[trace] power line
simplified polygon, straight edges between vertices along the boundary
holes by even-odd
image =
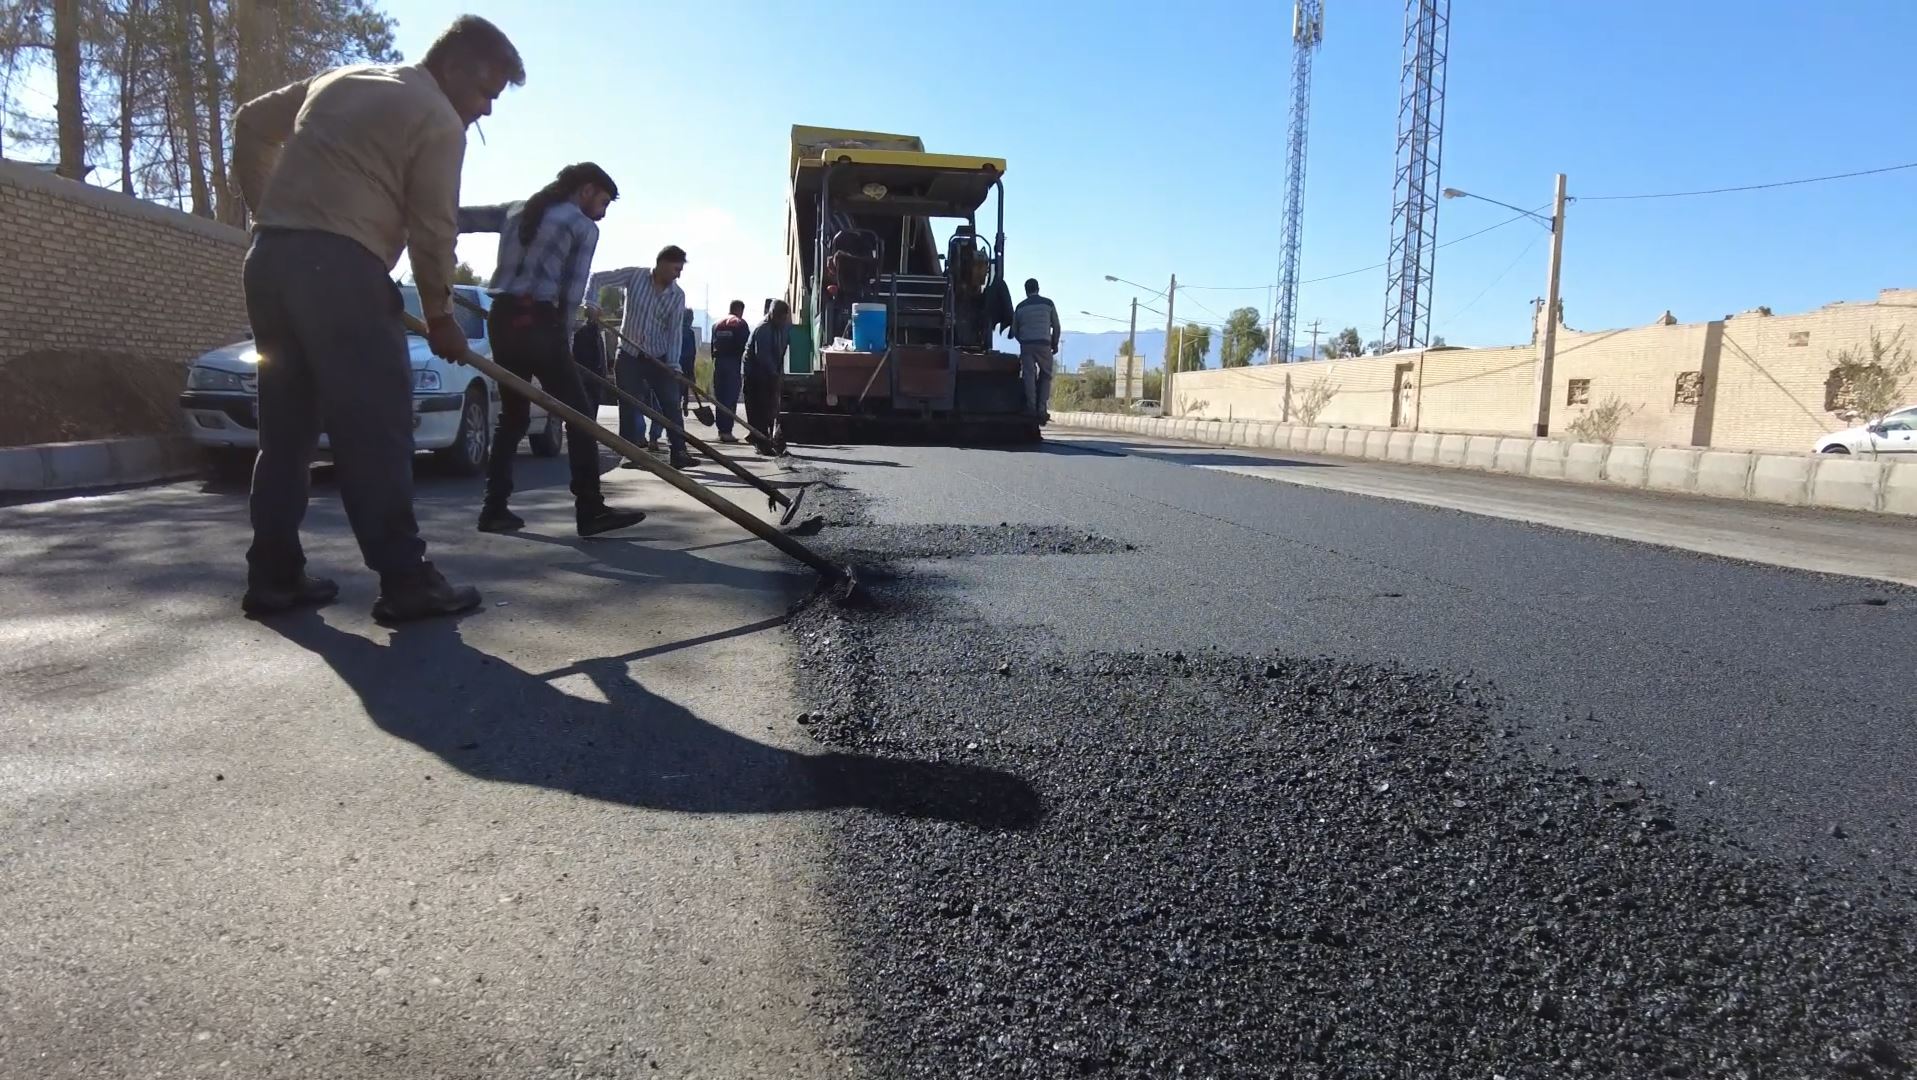
[[[1619,201],[1676,198],[1769,189],[1808,184],[1886,173],[1917,168],[1917,161],[1891,166],[1795,180],[1688,191],[1625,195],[1595,196],[1577,196],[1578,201]]]
[[[1504,269],[1497,275],[1470,301],[1462,307],[1448,314],[1443,321],[1448,330],[1454,321],[1468,311],[1520,263],[1546,234],[1537,234],[1532,239]]]
[[[1518,221],[1527,219],[1531,214],[1522,214],[1438,245],[1440,249],[1481,236]],[[1390,264],[1386,262],[1301,281],[1300,285],[1324,282],[1384,268]],[[1181,293],[1189,289],[1212,291],[1257,291],[1271,288],[1270,282],[1259,286],[1180,286]],[[1552,204],[1546,203],[1536,209],[1542,211]]]

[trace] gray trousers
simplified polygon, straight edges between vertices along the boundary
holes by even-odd
[[[1041,415],[1048,411],[1056,358],[1048,344],[1021,343],[1021,370],[1024,386],[1027,411],[1035,415]]]
[[[246,557],[253,578],[278,581],[300,573],[306,563],[298,534],[309,499],[309,470],[323,426],[329,439],[340,496],[366,565],[386,579],[417,571],[425,552],[413,510],[413,381],[399,290],[378,258],[353,240],[325,232],[261,230],[256,235],[244,263],[244,293],[259,355],[259,451],[252,480],[250,515],[255,537]]]

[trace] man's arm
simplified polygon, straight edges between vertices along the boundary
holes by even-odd
[[[250,213],[256,214],[261,207],[266,187],[277,161],[279,149],[292,134],[299,112],[305,101],[311,79],[291,84],[256,98],[242,106],[233,117],[234,141],[232,171],[243,200]]]
[[[1048,303],[1048,308],[1051,332],[1051,351],[1056,353],[1060,346],[1062,335],[1062,324],[1055,305]]]
[[[455,244],[458,228],[458,198],[465,145],[464,130],[447,125],[434,125],[421,139],[408,172],[405,206],[408,252],[423,311],[428,317],[450,316],[452,308],[450,286],[456,261]]]
[[[587,291],[595,300],[607,285],[618,287],[630,294],[633,290],[633,284],[642,268],[628,267],[619,269],[592,273],[587,281]]]
[[[567,321],[568,330],[575,328],[589,278],[599,230],[591,221],[580,215],[575,221],[571,254],[561,271],[559,282],[558,304]]]
[[[502,233],[506,226],[510,204],[498,204],[467,207],[463,206],[458,209],[456,217],[456,228],[458,233]]]
[[[664,358],[669,366],[675,371],[679,369],[683,350],[684,331],[683,326],[683,313],[685,306],[683,291],[675,284],[665,302],[660,305],[663,310],[662,317],[671,325],[671,332],[669,338],[668,355]]]

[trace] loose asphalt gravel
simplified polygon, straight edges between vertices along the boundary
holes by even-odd
[[[1011,622],[964,564],[982,555],[995,573],[1038,575],[1132,543],[1075,525],[880,522],[857,495],[821,487],[812,495],[831,523],[816,543],[872,567],[863,606],[808,605],[793,619],[806,730],[832,750],[961,765],[1028,785],[1036,802],[1006,814],[843,815],[834,828],[829,886],[864,1023],[859,1050],[872,1077],[1892,1077],[1917,1069],[1917,954],[1908,923],[1917,901],[1911,868],[1782,852],[1697,811],[1698,792],[1669,794],[1544,748],[1495,688],[1456,672],[1279,651],[1102,651],[1079,648],[1039,621]]]

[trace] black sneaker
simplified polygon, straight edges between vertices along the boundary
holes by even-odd
[[[337,583],[328,579],[313,577],[302,572],[292,578],[274,582],[249,578],[249,584],[241,602],[242,610],[248,615],[258,617],[291,610],[302,607],[323,605],[335,599],[338,593]]]
[[[627,528],[643,522],[647,516],[643,511],[618,509],[602,505],[595,510],[580,514],[577,519],[578,534],[582,536],[592,536]]]
[[[422,562],[418,568],[410,573],[382,581],[382,592],[373,607],[373,617],[381,623],[394,623],[465,612],[478,607],[481,602],[480,592],[472,586],[455,586],[449,583],[430,562]]]
[[[699,459],[688,453],[674,453],[668,461],[673,468],[682,470],[699,466]]]
[[[619,466],[621,469],[634,470],[639,470],[645,468],[635,460],[626,460]]]
[[[718,439],[721,443],[728,444],[737,444],[740,440],[735,436],[729,433],[721,433],[718,435]]]
[[[650,439],[646,445],[646,449],[651,453],[656,455],[662,452],[661,442],[657,439]]]
[[[484,507],[479,517],[477,527],[479,532],[490,533],[509,533],[522,529],[526,522],[503,505]]]

